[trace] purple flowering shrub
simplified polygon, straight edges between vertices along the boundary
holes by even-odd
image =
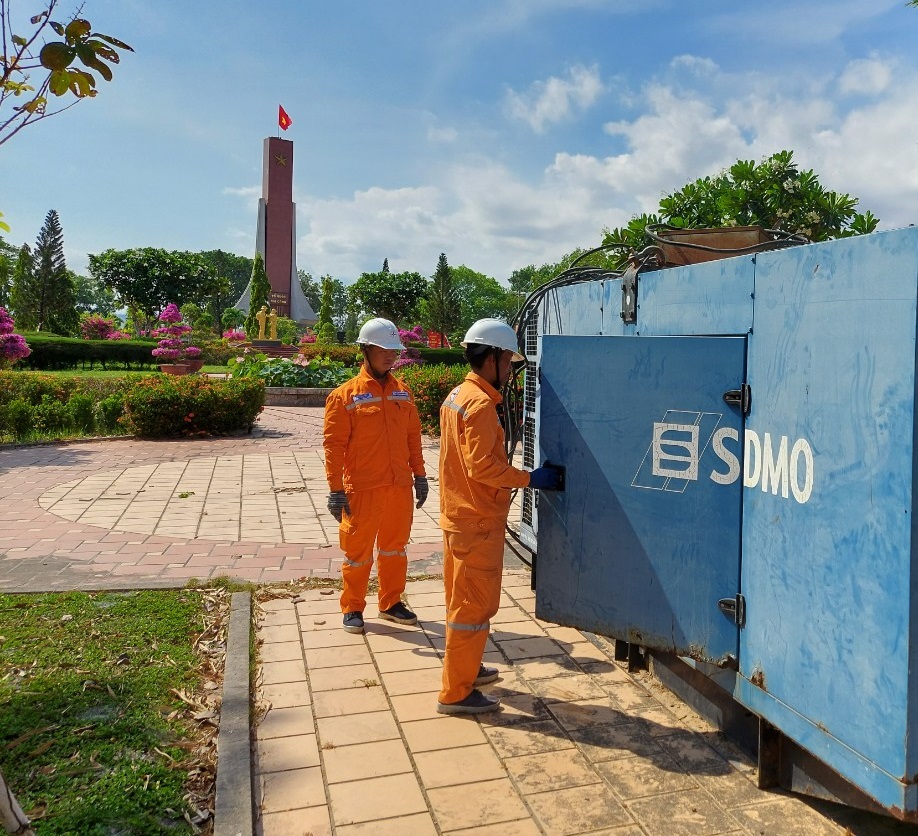
[[[21,359],[31,354],[31,350],[21,335],[14,333],[14,321],[5,308],[0,307],[0,368],[8,368]]]
[[[103,317],[97,314],[85,316],[81,321],[79,327],[81,337],[86,340],[119,340],[130,339],[132,335],[118,329],[112,319]]]
[[[420,325],[416,325],[413,329],[409,330],[399,329],[399,334],[402,344],[407,347],[414,345],[427,346],[427,335],[425,329]]]
[[[159,315],[158,321],[163,324],[152,331],[151,335],[158,339],[158,346],[151,352],[153,356],[167,363],[180,362],[184,359],[198,359],[201,354],[201,349],[194,346],[187,345],[185,337],[192,331],[191,326],[184,324],[182,315],[175,303],[169,303]]]
[[[246,332],[241,329],[231,329],[223,332],[222,338],[232,343],[241,343],[246,342],[248,338]]]

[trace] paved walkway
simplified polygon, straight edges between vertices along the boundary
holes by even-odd
[[[261,836],[480,834],[614,834],[618,836],[762,836],[882,836],[915,832],[891,820],[756,787],[754,764],[646,674],[629,674],[613,660],[606,640],[536,620],[527,572],[508,571],[485,661],[501,669],[501,680],[486,689],[503,699],[503,711],[474,718],[446,717],[434,713],[444,643],[442,591],[440,539],[436,525],[437,487],[434,481],[428,505],[416,513],[409,558],[413,576],[405,597],[421,618],[420,628],[403,628],[377,620],[370,605],[365,637],[342,631],[336,593],[312,589],[300,598],[280,597],[261,603],[256,621],[260,661],[256,686],[256,740],[252,751]],[[308,577],[338,577],[341,560],[334,523],[325,509],[326,488],[321,465],[321,410],[267,408],[250,437],[162,442],[115,440],[0,449],[0,591],[25,591],[176,586],[190,579],[229,575],[261,583]],[[430,474],[436,474],[436,443],[425,443]]]

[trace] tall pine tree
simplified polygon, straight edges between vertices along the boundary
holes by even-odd
[[[48,213],[38,236],[34,250],[30,254],[25,247],[20,253],[14,277],[12,299],[19,328],[70,335],[75,332],[79,318],[76,309],[76,296],[72,277],[67,269],[63,249],[63,233],[57,212],[52,209]]]
[[[262,306],[269,306],[269,297],[271,286],[266,274],[262,253],[256,253],[254,261],[249,289],[250,293],[249,313],[245,321],[245,330],[250,339],[257,339],[259,331],[259,325],[256,316]]]
[[[10,297],[10,304],[20,331],[35,331],[38,323],[37,307],[33,301],[39,296],[35,283],[34,262],[31,250],[27,244],[23,244],[20,249],[14,266]]]
[[[461,308],[458,294],[455,287],[452,276],[452,271],[448,264],[445,253],[440,253],[438,264],[426,297],[423,309],[428,329],[444,335],[450,334],[460,321],[461,315]]]

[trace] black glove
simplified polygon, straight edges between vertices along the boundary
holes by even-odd
[[[343,491],[335,491],[328,494],[327,505],[329,511],[336,520],[340,523],[342,519],[342,510],[346,511],[350,516],[351,511],[346,493]]]
[[[555,490],[559,487],[560,481],[560,475],[557,470],[542,466],[530,472],[530,480],[529,487],[536,489],[542,489]]]
[[[429,484],[426,476],[414,476],[414,489],[417,502],[416,503],[416,508],[420,508],[424,505],[429,493]]]

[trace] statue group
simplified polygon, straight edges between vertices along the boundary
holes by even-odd
[[[269,310],[266,304],[261,306],[260,310],[256,313],[255,317],[259,324],[258,339],[265,340],[266,324],[270,335],[267,339],[273,340],[277,341],[277,314],[275,310]]]

